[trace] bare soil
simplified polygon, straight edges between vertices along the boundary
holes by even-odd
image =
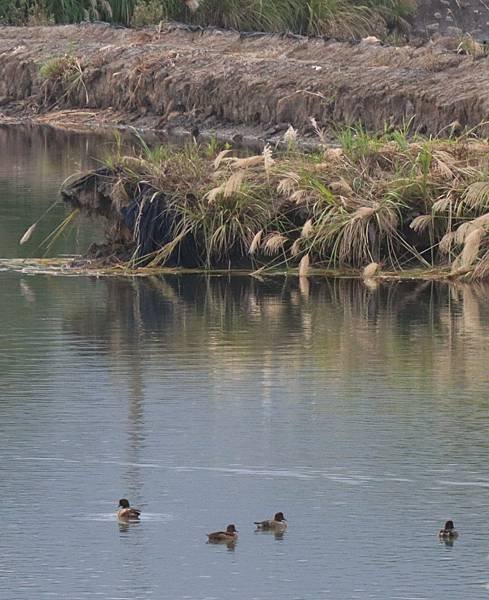
[[[219,130],[239,142],[244,137],[278,137],[291,124],[305,135],[312,135],[311,116],[331,135],[334,125],[362,121],[371,131],[401,125],[410,119],[420,132],[435,134],[450,128],[476,127],[489,116],[489,55],[476,58],[456,54],[457,39],[444,38],[417,46],[394,47],[364,41],[353,43],[297,37],[239,33],[217,30],[191,31],[180,25],[173,25],[159,32],[130,30],[102,24],[84,24],[67,26],[22,28],[0,27],[0,122],[27,119],[57,124],[88,125],[119,124],[173,131],[184,128],[196,135],[203,130]],[[83,69],[83,84],[69,97],[49,97],[38,70],[48,60],[66,54],[74,55]],[[484,123],[478,133],[489,134],[489,124]]]
[[[413,33],[429,36],[438,34],[455,36],[468,33],[480,42],[489,41],[489,2],[485,0],[417,0],[417,9],[413,19]]]

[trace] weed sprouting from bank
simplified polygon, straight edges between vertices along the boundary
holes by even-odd
[[[89,95],[85,80],[84,68],[79,58],[72,54],[63,54],[65,55],[50,58],[40,66],[39,74],[42,81],[41,85],[43,90],[45,106],[51,108],[55,105],[71,102],[75,99],[81,99],[81,104],[89,105]]]
[[[489,269],[489,171],[487,167],[488,142],[467,137],[441,140],[416,137],[409,139],[405,130],[373,136],[361,128],[349,128],[340,135],[341,147],[324,147],[319,156],[301,153],[294,147],[282,154],[273,154],[267,146],[261,155],[238,157],[230,150],[190,145],[178,151],[162,145],[151,149],[143,142],[139,156],[125,156],[119,143],[103,169],[67,185],[62,193],[73,207],[103,215],[109,221],[108,238],[113,247],[120,245],[135,265],[165,265],[213,268],[237,268],[300,267],[303,274],[316,267],[354,268],[361,269],[373,264],[392,269],[444,267],[454,275],[485,274]]]

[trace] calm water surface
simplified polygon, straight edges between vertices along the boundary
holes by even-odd
[[[489,376],[489,288],[412,283],[367,289],[360,282],[315,280],[301,287],[295,279],[210,278],[195,276],[137,279],[50,277],[0,271],[1,326],[0,331],[0,490],[2,525],[0,540],[0,586],[2,598],[18,600],[65,598],[196,600],[438,599],[489,598]],[[88,164],[102,143],[90,138],[66,136],[39,146],[40,132],[8,133],[0,129],[0,255],[19,256],[18,238],[56,196],[56,189],[75,163]],[[290,526],[282,539],[254,531],[253,520],[267,518],[282,509]],[[142,522],[124,527],[115,521],[116,500],[124,496],[143,509]],[[234,549],[206,544],[206,533],[235,522],[241,534]],[[462,535],[452,547],[438,542],[435,532],[446,518],[453,518]],[[64,241],[62,251],[71,252],[92,238],[89,222]]]

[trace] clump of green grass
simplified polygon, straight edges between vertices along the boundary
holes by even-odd
[[[44,105],[51,106],[82,97],[87,106],[89,102],[89,97],[87,87],[85,81],[84,69],[80,60],[72,54],[64,54],[64,55],[50,58],[40,66],[39,73],[42,83],[41,85],[44,93]]]

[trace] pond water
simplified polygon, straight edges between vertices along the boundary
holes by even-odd
[[[488,288],[414,282],[367,289],[361,282],[272,278],[261,281],[246,277],[171,276],[147,279],[46,276],[0,271],[1,326],[0,331],[0,488],[2,531],[0,538],[0,589],[7,600],[100,598],[184,600],[452,599],[489,597],[489,499]],[[58,135],[55,145],[39,145],[39,132],[25,131],[0,136],[0,247],[2,256],[19,256],[18,237],[55,198],[58,186],[75,164],[88,164],[103,144],[93,137]],[[254,531],[253,520],[268,518],[281,509],[290,522],[282,538]],[[206,533],[223,527],[234,522],[241,533],[235,547],[206,544]],[[140,523],[119,525],[115,514],[118,498],[127,497],[144,512]],[[447,518],[452,518],[461,534],[452,546],[438,542],[436,532]],[[61,251],[71,253],[91,239],[90,224],[85,224],[75,237],[61,241]],[[63,210],[46,223],[54,227]]]

